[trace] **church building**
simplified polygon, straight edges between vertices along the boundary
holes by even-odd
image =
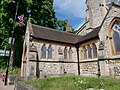
[[[21,76],[27,79],[32,77],[39,78],[56,76],[69,75],[93,76],[114,76],[119,77],[120,75],[120,0],[86,0],[86,21],[79,29],[76,33],[71,33],[71,30],[69,22],[66,27],[66,32],[53,29],[33,24],[28,21],[27,24],[24,42],[23,47],[22,63],[21,70]]]

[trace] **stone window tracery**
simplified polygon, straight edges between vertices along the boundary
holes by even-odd
[[[72,59],[72,50],[73,49],[69,48],[69,59]]]
[[[83,50],[83,55],[84,59],[87,59],[87,55],[86,51],[87,51],[84,45]]]
[[[97,56],[97,48],[95,44],[92,44],[93,56],[93,58],[96,58]]]
[[[120,54],[120,22],[118,21],[116,21],[113,26],[112,31],[113,41],[115,50],[115,54]]]
[[[64,52],[64,59],[67,59],[67,47],[65,47]]]
[[[52,49],[51,44],[48,48],[48,58],[51,59],[52,59]]]
[[[112,4],[113,3],[120,6],[120,0],[106,0],[106,5]]]
[[[41,49],[41,58],[46,58],[46,48],[45,44],[44,44]]]
[[[89,59],[92,58],[92,54],[91,50],[92,50],[89,44],[88,47],[88,57]]]

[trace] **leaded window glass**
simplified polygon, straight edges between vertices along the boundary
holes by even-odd
[[[97,56],[97,48],[95,44],[92,44],[93,56],[93,58],[96,58]]]
[[[87,59],[86,49],[84,45],[83,49],[83,53],[84,59]]]
[[[72,59],[72,50],[73,49],[69,48],[69,59]]]
[[[113,3],[120,6],[120,0],[106,0],[106,4],[108,5]]]
[[[90,45],[88,45],[88,58],[92,58],[92,54]]]
[[[45,43],[42,47],[41,52],[41,56],[42,58],[46,58],[46,50]]]
[[[51,59],[52,59],[52,49],[51,44],[48,48],[48,58]]]
[[[113,31],[112,36],[113,34],[113,40],[116,54],[120,54],[120,22],[116,21],[118,22],[115,22],[114,26],[113,24]]]
[[[65,46],[64,53],[64,59],[67,59],[67,48]]]

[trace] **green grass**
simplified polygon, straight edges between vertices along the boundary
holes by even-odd
[[[47,78],[34,80],[30,81],[32,80],[28,81],[30,80],[26,81],[22,81],[28,84],[41,90],[84,90],[91,87],[95,89],[96,90],[102,89],[109,90],[120,90],[120,80],[114,79],[116,78],[108,77],[95,78],[93,77],[88,77],[72,76],[66,76],[62,77],[59,77]]]

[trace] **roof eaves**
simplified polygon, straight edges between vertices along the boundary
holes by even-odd
[[[42,38],[36,37],[32,35],[30,36],[34,38],[32,39],[41,40],[39,39],[43,40],[56,42],[61,43],[70,44],[75,45],[77,43],[75,42],[67,42],[55,40],[53,40]]]
[[[93,31],[89,33],[84,36],[81,36],[76,43],[77,44],[82,43],[89,40],[93,39],[98,38],[98,34],[100,30],[100,26],[98,27],[93,29]],[[93,33],[94,33],[94,34],[93,35]]]

